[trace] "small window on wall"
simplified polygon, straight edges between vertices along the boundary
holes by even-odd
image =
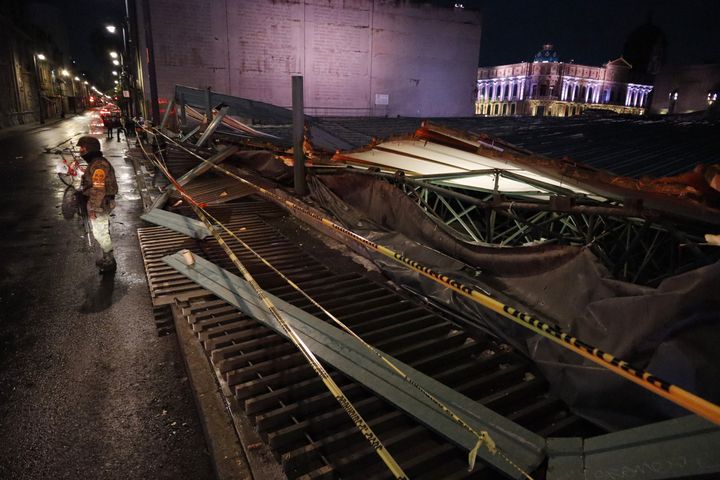
[[[540,97],[543,97],[547,95],[547,85],[544,85],[544,84],[540,86]]]

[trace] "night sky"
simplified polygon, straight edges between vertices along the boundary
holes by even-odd
[[[720,63],[720,1],[714,0],[543,0],[471,0],[465,4],[482,11],[482,38],[480,52],[480,65],[487,66],[529,61],[544,43],[553,43],[562,60],[598,66],[621,55],[624,42],[632,30],[647,22],[648,14],[652,12],[652,23],[665,33],[667,41],[667,54],[666,65],[683,65],[701,63]]]
[[[682,65],[698,63],[720,63],[720,0],[543,0],[458,0],[469,8],[479,9],[482,14],[482,35],[479,63],[483,66],[504,64],[530,60],[543,43],[554,43],[562,61],[573,60],[577,63],[599,65],[620,56],[626,38],[631,31],[647,22],[648,14],[652,13],[652,22],[665,33],[667,40],[667,65]],[[99,72],[109,71],[110,67],[98,46],[98,32],[107,23],[119,23],[124,11],[124,0],[44,0],[61,8],[68,28],[72,54],[82,70],[99,73],[93,77],[100,78]],[[433,3],[449,4],[445,0]]]
[[[113,67],[108,56],[113,40],[119,40],[120,36],[113,36],[105,30],[105,26],[109,24],[120,25],[124,17],[125,5],[125,0],[41,0],[41,2],[57,7],[67,28],[67,33],[70,46],[69,54],[76,62],[78,70],[87,73],[87,77],[104,89],[113,85],[110,72],[118,67]]]

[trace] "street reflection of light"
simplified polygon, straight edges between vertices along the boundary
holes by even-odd
[[[40,53],[36,54],[37,59],[42,61],[46,60],[46,56],[44,54]]]
[[[118,60],[114,60],[112,61],[113,65],[117,66],[119,65],[119,61]]]
[[[118,58],[118,56],[117,52],[113,51],[109,52],[110,56],[114,59]]]
[[[106,25],[106,29],[109,33],[113,33],[113,35],[116,31],[116,27],[113,25]]]

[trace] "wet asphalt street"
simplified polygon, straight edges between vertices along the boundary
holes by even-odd
[[[58,156],[44,153],[44,148],[89,131],[88,114],[67,119],[42,129],[8,135],[0,130],[0,289],[0,479],[90,478],[97,479],[214,478],[175,336],[157,336],[136,233],[141,204],[130,165],[122,158],[125,142],[106,142],[102,133],[98,132],[106,155],[116,169],[120,191],[111,228],[119,270],[114,277],[99,276],[93,261],[99,255],[97,247],[88,248],[81,221],[64,219],[59,208],[64,188],[54,172]]]

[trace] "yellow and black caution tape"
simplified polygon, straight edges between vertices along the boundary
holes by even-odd
[[[447,406],[411,378],[382,354],[382,353],[366,342],[335,316],[321,305],[288,277],[276,268],[250,246],[208,212],[203,212],[216,224],[258,259],[315,306],[346,332],[357,340],[366,348],[377,356],[399,376],[419,391],[430,400],[456,423],[477,438],[475,446],[468,453],[468,470],[473,471],[479,449],[484,445],[490,453],[499,456],[522,474],[526,478],[532,480],[531,476],[516,464],[499,449],[487,431],[483,430],[478,432],[464,421]]]
[[[374,432],[320,363],[309,348],[286,321],[253,277],[229,246],[222,238],[208,218],[204,209],[180,188],[179,192],[185,198],[198,217],[206,226],[215,239],[238,269],[244,278],[252,287],[267,309],[273,316],[291,341],[299,350],[325,385],[349,416],[363,436],[367,439],[373,449],[386,465],[396,479],[404,480],[408,478],[402,469]],[[174,185],[179,186],[165,166],[156,164]]]
[[[429,399],[445,414],[449,416],[453,421],[477,438],[474,448],[470,449],[468,456],[468,470],[473,471],[479,449],[484,445],[492,455],[497,455],[518,471],[526,478],[532,480],[531,476],[514,462],[499,449],[486,430],[478,432],[459,417],[448,407],[412,379],[377,350],[355,334],[352,330],[326,309],[288,277],[276,268],[261,255],[213,216],[184,192],[182,188],[171,175],[166,166],[158,164],[158,166],[168,178],[170,182],[177,187],[179,192],[193,207],[197,206],[201,213],[210,219],[214,225],[218,226],[243,247],[279,276],[288,284],[316,306],[340,327],[357,340],[365,347],[376,355],[403,379]],[[227,244],[216,236],[216,237],[224,249]],[[209,223],[203,220],[206,225]]]
[[[496,300],[486,294],[465,285],[388,248],[373,242],[340,225],[270,191],[252,183],[219,165],[213,165],[212,167],[253,188],[260,193],[271,198],[289,209],[299,212],[313,220],[324,225],[361,244],[406,266],[428,278],[441,284],[524,327],[529,329],[652,392],[700,416],[720,425],[720,407],[696,395],[666,381],[642,369],[632,367],[629,363],[586,343],[563,331],[559,327],[548,324],[535,317]],[[178,143],[163,133],[159,132],[163,136],[188,153],[205,162],[207,160]]]

